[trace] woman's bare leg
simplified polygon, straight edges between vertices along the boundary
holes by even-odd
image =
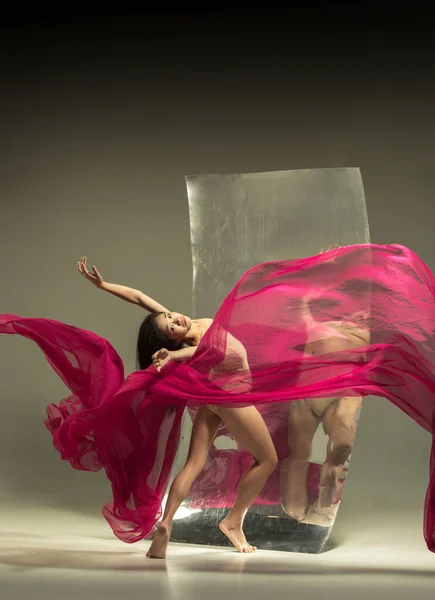
[[[238,443],[243,446],[253,455],[255,462],[240,482],[236,500],[230,512],[219,525],[220,529],[240,552],[252,552],[257,549],[247,542],[242,529],[244,517],[257,496],[276,467],[278,462],[278,458],[268,429],[263,418],[257,409],[252,406],[240,408],[219,408],[219,415]]]
[[[201,471],[204,465],[211,445],[221,422],[220,418],[206,407],[200,407],[196,411],[193,423],[189,450],[185,465],[173,482],[171,486],[162,520],[158,525],[153,541],[146,556],[150,558],[165,558],[172,528],[173,517],[188,493],[194,481]]]

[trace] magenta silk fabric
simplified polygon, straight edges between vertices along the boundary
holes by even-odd
[[[118,538],[131,544],[149,535],[161,514],[161,504],[178,447],[183,411],[210,404],[222,406],[257,406],[265,418],[281,460],[287,455],[288,402],[302,398],[376,395],[391,401],[433,435],[435,400],[435,276],[416,254],[403,246],[363,244],[336,249],[313,257],[260,264],[243,275],[222,304],[192,359],[184,363],[169,363],[159,374],[153,366],[124,378],[122,361],[111,345],[94,333],[51,320],[0,314],[0,333],[23,335],[37,343],[72,394],[55,405],[49,403],[45,423],[52,434],[55,448],[76,469],[94,471],[104,468],[112,486],[113,501],[103,507],[103,513]],[[249,465],[249,457],[243,449],[236,450],[227,461],[216,461],[220,451],[213,446],[206,466],[194,486],[210,497],[235,493],[238,481]],[[432,444],[429,485],[425,505],[424,534],[428,548],[435,552],[435,448]],[[274,503],[280,500],[276,474],[265,487],[256,502]],[[230,435],[224,426],[219,433]]]

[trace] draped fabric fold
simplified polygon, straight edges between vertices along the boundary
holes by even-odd
[[[260,264],[246,272],[226,297],[192,359],[184,363],[169,363],[159,374],[152,365],[147,371],[137,371],[124,380],[122,359],[107,341],[93,333],[50,320],[0,314],[0,333],[21,335],[36,342],[72,394],[55,405],[48,404],[46,424],[52,434],[55,448],[75,469],[94,470],[104,468],[112,485],[113,499],[102,511],[117,537],[130,544],[147,536],[161,515],[161,505],[178,447],[183,411],[205,405],[236,406],[256,405],[264,415],[277,449],[282,448],[287,426],[277,426],[277,413],[286,423],[286,403],[303,398],[325,398],[375,395],[388,399],[433,435],[435,418],[435,276],[416,254],[403,246],[365,244],[340,248],[313,257]],[[430,478],[425,507],[424,534],[429,549],[435,552],[435,447],[433,443],[429,466]],[[219,492],[220,472],[213,468],[213,453],[198,481]],[[228,473],[229,485],[235,487],[244,461],[233,461]]]

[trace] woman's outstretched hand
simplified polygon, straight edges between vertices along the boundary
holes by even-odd
[[[157,371],[160,371],[172,358],[172,352],[164,348],[162,348],[152,356],[154,366],[156,367]]]
[[[104,282],[102,277],[98,270],[94,265],[92,268],[92,272],[89,272],[87,266],[87,257],[82,257],[77,263],[78,270],[84,277],[93,283],[96,287],[101,288]]]

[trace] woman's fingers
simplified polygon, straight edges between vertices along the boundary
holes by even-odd
[[[83,264],[83,260],[81,258],[80,261],[78,263],[78,268],[80,272],[80,273],[84,275],[85,273]]]
[[[101,276],[95,268],[94,266],[93,268],[96,273],[94,274],[90,273],[87,268],[87,259],[84,255],[84,257],[81,257],[79,261],[77,262],[77,266],[80,273],[89,279],[95,279],[96,277],[101,278]]]
[[[92,268],[94,273],[98,279],[102,280],[102,277],[95,265],[94,264]]]
[[[87,266],[86,257],[84,257],[83,260],[83,268],[85,275],[91,277],[91,273],[88,270]]]

